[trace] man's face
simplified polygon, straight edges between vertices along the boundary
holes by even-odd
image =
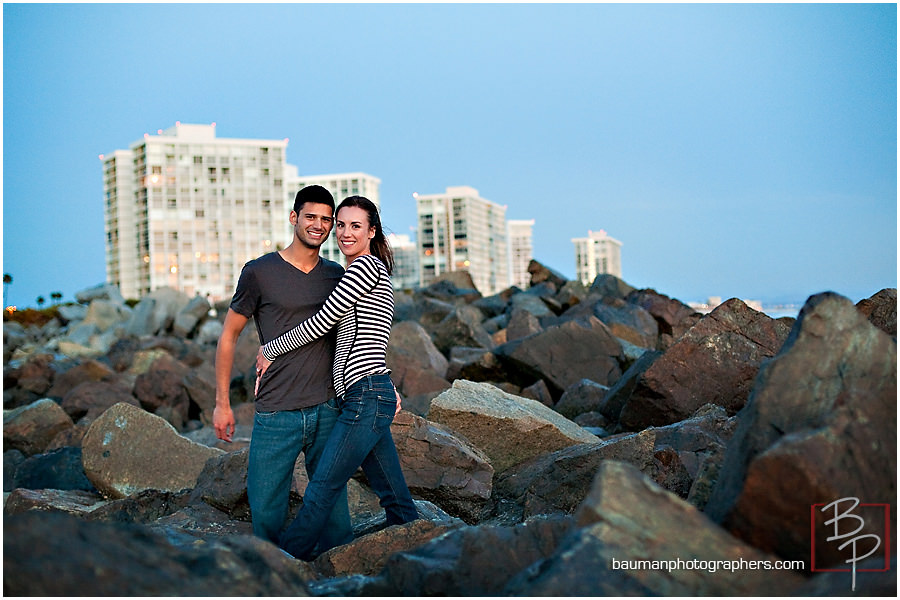
[[[290,215],[290,221],[294,228],[294,237],[302,244],[309,248],[319,248],[327,238],[332,229],[334,222],[332,209],[329,205],[308,202],[301,205],[299,213],[292,211]]]

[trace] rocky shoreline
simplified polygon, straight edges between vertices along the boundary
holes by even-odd
[[[896,288],[884,289],[857,304],[829,291],[809,298],[797,318],[774,319],[732,298],[704,316],[673,298],[602,275],[587,288],[531,261],[531,286],[483,298],[465,273],[453,273],[421,290],[398,292],[388,360],[405,405],[391,429],[422,520],[386,528],[376,499],[360,473],[349,486],[355,540],[308,563],[290,559],[273,545],[251,536],[246,491],[247,448],[252,432],[252,380],[257,341],[254,327],[247,327],[238,343],[231,393],[238,424],[234,444],[217,441],[212,430],[215,347],[227,303],[212,307],[205,299],[161,288],[130,307],[113,286],[87,289],[42,327],[4,321],[4,595],[554,596],[693,595],[735,596],[896,595],[896,558],[883,548],[858,565],[852,589],[846,550],[828,539],[827,514],[815,509],[842,498],[860,499],[861,536],[896,541]],[[297,463],[292,509],[301,506],[306,473]]]

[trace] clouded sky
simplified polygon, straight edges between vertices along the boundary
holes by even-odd
[[[65,298],[105,280],[102,169],[98,157],[175,123],[216,123],[218,137],[290,138],[286,158],[304,174],[364,171],[380,178],[383,221],[393,232],[408,233],[415,224],[413,193],[432,194],[460,184],[475,187],[484,198],[507,206],[507,219],[534,219],[534,258],[574,279],[573,238],[601,228],[623,243],[623,280],[687,301],[714,296],[802,302],[811,294],[832,289],[856,301],[897,283],[897,5],[851,5],[361,4],[95,4],[3,4],[3,271],[13,276],[7,303],[34,306],[36,297],[61,290]]]

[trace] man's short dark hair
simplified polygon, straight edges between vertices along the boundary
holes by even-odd
[[[335,202],[331,193],[325,187],[318,185],[311,185],[305,187],[298,191],[295,197],[293,208],[294,213],[300,214],[302,208],[305,203],[325,204],[331,207],[333,214],[335,207]]]

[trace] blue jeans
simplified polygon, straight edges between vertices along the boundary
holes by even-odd
[[[251,512],[253,534],[277,544],[289,510],[289,497],[294,466],[300,451],[304,452],[306,469],[310,479],[316,473],[330,434],[339,414],[336,401],[332,399],[316,406],[298,410],[256,413],[250,446],[248,464],[248,496]],[[333,509],[323,517],[323,532],[320,551],[352,541],[353,535],[347,500],[346,486],[336,491]]]
[[[417,520],[418,513],[405,481],[390,430],[396,407],[396,396],[389,375],[371,375],[350,386],[343,397],[338,400],[340,415],[332,430],[318,467],[306,490],[303,505],[295,519],[281,535],[280,546],[296,558],[308,560],[312,557],[315,545],[326,524],[326,518],[352,475],[361,466],[373,490],[379,497],[381,506],[385,509],[388,525],[399,524]]]

